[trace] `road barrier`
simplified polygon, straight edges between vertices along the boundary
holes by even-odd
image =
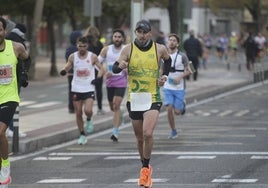
[[[266,80],[267,78],[268,80],[268,63],[264,63],[263,62],[259,63],[255,63],[254,66],[253,79],[254,83]]]

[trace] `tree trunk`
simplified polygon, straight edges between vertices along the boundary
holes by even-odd
[[[182,0],[169,0],[168,10],[169,14],[170,24],[170,29],[171,33],[175,33],[178,34],[179,32],[179,20],[178,20],[180,13],[179,15],[178,3]]]
[[[51,53],[51,67],[49,75],[53,77],[59,76],[58,75],[58,73],[56,63],[56,55],[55,40],[54,29],[53,27],[54,23],[53,16],[49,15],[48,18],[48,30],[49,42]]]
[[[36,2],[35,7],[33,18],[34,18],[33,30],[31,34],[31,38],[30,53],[31,58],[32,62],[29,72],[29,79],[32,80],[35,78],[35,65],[36,61],[37,47],[37,35],[39,27],[39,24],[41,21],[43,10],[44,4],[44,0],[37,0],[39,1],[34,1]]]

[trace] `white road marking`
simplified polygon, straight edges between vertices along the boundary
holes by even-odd
[[[87,179],[43,179],[45,180],[41,180],[36,183],[79,183],[86,180]]]
[[[245,115],[251,111],[248,110],[243,110],[235,114],[234,115],[234,116],[239,117],[243,116],[244,115]]]
[[[185,155],[187,156],[180,156],[176,158],[178,159],[214,159],[217,157],[215,156],[189,156]]]
[[[212,183],[254,183],[258,181],[258,179],[216,179],[212,180]]]
[[[153,151],[152,154],[155,155],[198,155],[268,155],[268,152],[256,152],[252,151],[246,152],[237,152],[233,151],[227,152],[229,151],[223,152],[215,152],[211,151],[205,152],[200,152],[190,151],[186,152],[180,151]],[[134,152],[128,151],[130,152],[55,152],[48,154],[51,156],[111,156],[124,156],[139,155],[138,152]]]
[[[30,105],[36,103],[36,101],[21,101],[19,104],[19,106],[25,106]]]
[[[61,102],[54,101],[50,101],[50,102],[39,103],[37,104],[26,106],[29,108],[39,108],[51,106],[59,104],[61,104]]]
[[[157,183],[164,183],[168,181],[170,179],[154,179],[153,177],[152,182]],[[138,181],[138,179],[129,179],[124,181],[126,183],[137,183]]]
[[[32,160],[40,161],[55,160],[62,160],[63,161],[72,159],[72,157],[37,157]]]
[[[262,156],[254,155],[250,158],[253,159],[268,159],[268,156]]]
[[[224,175],[220,178],[231,178],[232,175],[230,174],[226,175]]]
[[[110,156],[103,158],[106,160],[116,160],[121,159],[119,160],[124,159],[140,159],[140,157],[138,156]]]
[[[234,111],[230,110],[226,110],[226,111],[219,113],[218,116],[222,117],[230,114]]]

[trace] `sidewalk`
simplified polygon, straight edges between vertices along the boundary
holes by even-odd
[[[36,151],[41,149],[47,147],[73,140],[78,138],[78,133],[74,114],[69,114],[66,107],[62,108],[57,108],[53,110],[45,110],[41,112],[27,115],[20,115],[20,130],[27,133],[27,137],[19,139],[19,153],[23,154]],[[199,69],[198,81],[187,81],[186,98],[188,104],[213,96],[220,93],[252,83],[252,77],[246,69],[244,63],[242,66],[242,71],[238,73],[237,65],[231,65],[231,71],[226,71],[226,65],[214,61],[213,56],[209,61],[207,70]],[[49,58],[37,58],[36,69],[36,74],[38,77],[35,81],[31,82],[31,88],[41,84],[45,87],[51,84],[63,84],[67,82],[65,77],[49,77],[48,75],[50,68]],[[95,129],[94,133],[103,130],[112,128],[112,112],[110,112],[106,96],[103,101],[103,108],[106,112],[105,115],[96,115],[97,108],[94,104],[94,111],[93,120]],[[59,71],[65,62],[64,59],[58,59],[57,65]],[[126,121],[129,121],[126,111],[124,114]],[[9,139],[10,147],[12,149],[12,138]]]

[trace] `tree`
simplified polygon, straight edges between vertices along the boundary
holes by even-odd
[[[266,0],[235,0],[237,1],[231,0],[226,0],[222,1],[216,0],[200,0],[199,2],[201,6],[205,6],[205,4],[206,2],[208,6],[216,15],[219,9],[240,9],[241,11],[241,7],[248,10],[252,17],[253,21],[256,25],[257,26],[257,30],[261,30],[261,29],[265,23],[266,20],[263,19],[262,14],[262,10],[264,10],[268,8],[268,4]]]
[[[37,0],[35,4],[35,8],[33,18],[34,16],[34,21],[32,34],[31,41],[30,51],[31,55],[32,63],[31,68],[30,66],[29,77],[30,79],[34,79],[35,71],[35,64],[37,44],[37,35],[39,27],[39,25],[40,21],[41,21],[44,4],[44,0]]]

